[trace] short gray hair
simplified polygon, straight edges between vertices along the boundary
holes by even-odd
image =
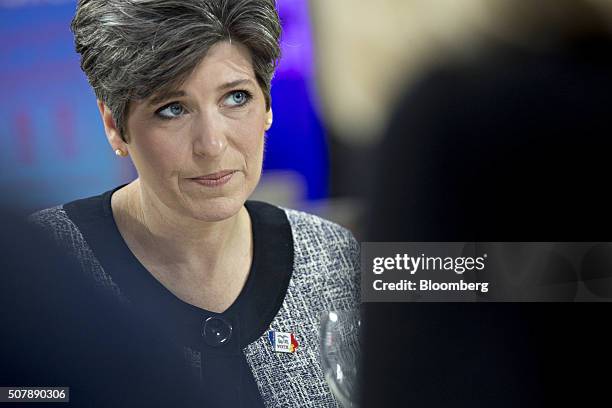
[[[275,0],[79,0],[76,13],[71,25],[75,40],[76,51],[81,55],[81,66],[95,92],[97,98],[107,104],[124,141],[127,109],[131,100],[139,100],[173,89],[181,84],[215,43],[226,40],[241,43],[249,49],[256,78],[265,95],[266,109],[270,109],[270,85],[280,54],[279,40],[281,31]]]

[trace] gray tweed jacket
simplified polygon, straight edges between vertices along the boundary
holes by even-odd
[[[289,209],[284,209],[291,226],[294,244],[294,263],[292,276],[282,306],[270,325],[269,330],[296,333],[299,347],[295,353],[279,353],[272,351],[266,333],[243,350],[260,392],[267,407],[339,407],[325,381],[319,358],[319,323],[322,312],[333,310],[346,310],[358,308],[360,299],[359,246],[350,232],[336,224],[313,215]],[[99,285],[113,293],[119,301],[126,301],[121,289],[104,270],[78,228],[62,207],[58,206],[40,211],[30,216],[30,220],[49,231],[58,242],[77,258],[84,273],[89,274]]]

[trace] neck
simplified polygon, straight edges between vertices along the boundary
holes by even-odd
[[[181,214],[166,206],[158,199],[144,189],[138,179],[117,192],[125,191],[117,197],[117,204],[123,216],[127,234],[131,236],[133,245],[139,247],[133,249],[139,250],[151,257],[150,262],[164,269],[172,270],[178,279],[196,274],[207,280],[212,280],[226,270],[232,259],[244,256],[251,257],[252,251],[250,221],[248,213],[244,207],[235,215],[225,220],[211,222],[199,220]]]

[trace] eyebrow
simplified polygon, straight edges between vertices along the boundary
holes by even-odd
[[[148,101],[148,105],[152,106],[162,102],[168,99],[185,96],[187,94],[182,90],[171,90],[169,91],[160,93],[151,98],[149,102]]]
[[[217,89],[220,90],[224,90],[236,87],[236,86],[248,84],[253,84],[253,81],[250,79],[244,78],[246,79],[239,79],[234,81],[228,82],[219,86]]]
[[[171,91],[161,93],[151,98],[148,105],[155,105],[169,99],[174,98],[186,96],[186,92],[182,90],[169,90]],[[217,89],[221,91],[233,88],[240,85],[253,84],[253,80],[244,78],[232,81],[220,85]]]

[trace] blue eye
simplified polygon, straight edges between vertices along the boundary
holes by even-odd
[[[164,119],[172,119],[180,116],[185,114],[185,109],[181,104],[177,102],[172,103],[167,105],[159,109],[156,113],[158,115]]]
[[[224,101],[226,105],[231,106],[242,106],[249,102],[251,98],[251,94],[247,91],[241,90],[236,91],[231,91]]]

